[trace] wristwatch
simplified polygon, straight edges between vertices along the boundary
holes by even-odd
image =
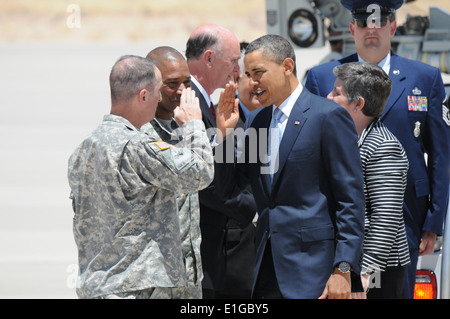
[[[351,268],[349,263],[347,262],[341,262],[339,263],[337,268],[338,268],[340,272],[344,274],[350,272]]]

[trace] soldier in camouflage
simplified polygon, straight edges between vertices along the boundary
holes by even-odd
[[[141,131],[178,147],[183,147],[184,140],[182,135],[182,131],[179,125],[173,117],[174,109],[180,105],[180,99],[183,89],[190,87],[190,73],[186,62],[182,54],[172,47],[163,46],[154,49],[146,56],[156,64],[162,75],[161,100],[158,104],[155,117],[151,122],[142,126]],[[200,209],[199,205],[198,192],[187,194],[178,194],[177,201],[178,205],[180,222],[182,249],[186,268],[187,280],[187,288],[180,288],[174,293],[180,293],[183,299],[202,299],[202,286],[203,272],[200,251],[201,240],[200,221]]]
[[[140,127],[154,118],[157,104],[160,100],[161,73],[150,60],[135,56],[124,56],[117,61],[110,73],[111,99],[111,114],[105,115],[102,124],[82,142],[69,159],[68,176],[74,212],[73,231],[78,250],[79,268],[79,280],[77,293],[80,298],[174,298],[180,295],[173,292],[180,287],[187,287],[187,276],[182,250],[176,194],[196,192],[208,186],[213,178],[213,156],[195,94],[188,89],[183,91],[180,104],[173,117],[183,124],[184,147],[177,147],[141,132]]]

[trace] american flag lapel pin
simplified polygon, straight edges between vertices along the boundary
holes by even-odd
[[[296,126],[300,125],[300,121],[298,120],[297,119],[294,123]]]

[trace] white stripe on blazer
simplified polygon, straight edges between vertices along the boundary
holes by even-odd
[[[362,133],[358,141],[363,169],[366,206],[365,223],[365,233],[363,245],[362,269],[375,270],[384,270],[388,267],[402,266],[407,265],[410,261],[403,214],[403,200],[406,187],[407,175],[409,164],[406,154],[401,144],[393,134],[379,121],[373,121]]]

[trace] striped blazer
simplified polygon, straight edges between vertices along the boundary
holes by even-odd
[[[364,177],[364,187],[366,204],[365,223],[365,234],[363,244],[362,269],[371,271],[384,270],[388,267],[402,266],[407,265],[410,261],[408,246],[403,215],[403,200],[406,187],[407,175],[409,164],[406,154],[401,144],[393,134],[379,121],[373,121],[362,133],[358,140]]]

